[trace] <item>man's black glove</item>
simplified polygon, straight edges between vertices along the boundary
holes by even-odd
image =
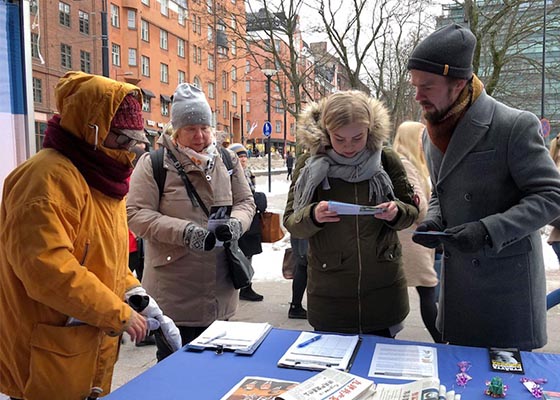
[[[242,224],[238,219],[234,218],[229,218],[226,223],[220,225],[215,228],[215,233],[216,239],[220,241],[225,242],[233,240],[237,240],[241,237],[242,233]]]
[[[483,248],[487,243],[490,247],[492,244],[487,230],[482,222],[478,221],[474,222],[471,222],[456,226],[445,230],[445,232],[452,235],[442,238],[443,244],[448,244],[455,247],[463,253],[473,253],[478,251]]]
[[[412,240],[416,243],[422,246],[429,248],[436,248],[441,244],[440,237],[436,236],[416,234],[416,233],[412,235]],[[437,231],[439,232],[443,230],[441,226],[434,221],[430,220],[425,220],[418,225],[415,232],[420,232]]]

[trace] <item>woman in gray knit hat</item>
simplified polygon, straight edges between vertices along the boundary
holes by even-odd
[[[171,124],[168,130],[157,142],[162,148],[162,164],[152,165],[157,157],[146,154],[138,162],[131,179],[131,188],[127,203],[130,230],[145,239],[145,267],[143,283],[148,293],[158,300],[161,308],[175,320],[181,334],[183,345],[194,339],[216,319],[226,320],[233,316],[237,308],[239,295],[230,278],[223,247],[215,245],[219,241],[237,240],[249,228],[255,212],[253,197],[238,158],[234,153],[216,145],[212,126],[212,112],[203,92],[193,85],[183,83],[178,86],[173,97]],[[204,209],[210,210],[213,206],[231,208],[230,218],[226,223],[217,227],[213,232],[208,230],[208,216]],[[158,342],[158,361],[168,356],[164,345]],[[164,184],[160,193],[156,179],[164,172]],[[192,185],[192,189],[187,189],[181,173],[181,169]],[[233,171],[228,171],[226,158],[230,159]],[[193,191],[199,195],[199,201]]]

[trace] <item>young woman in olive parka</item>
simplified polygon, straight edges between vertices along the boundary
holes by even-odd
[[[284,216],[284,226],[296,237],[309,239],[308,262],[308,320],[315,330],[348,333],[366,333],[389,337],[395,337],[409,311],[407,288],[401,261],[401,247],[396,232],[411,226],[419,213],[413,199],[414,193],[398,155],[382,145],[390,133],[390,122],[386,108],[378,101],[359,91],[337,92],[318,103],[312,103],[299,119],[298,139],[310,152],[299,159],[295,169]],[[382,207],[384,212],[374,215],[339,215],[328,208],[328,200],[355,204]]]

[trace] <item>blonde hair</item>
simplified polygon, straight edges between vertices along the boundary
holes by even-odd
[[[560,138],[560,134],[557,136],[551,141],[549,153],[556,165],[556,166],[560,168],[560,142],[559,144]]]
[[[343,91],[335,93],[325,99],[322,115],[321,122],[323,126],[329,133],[348,125],[355,123],[369,126],[371,122],[371,117],[369,99],[365,93],[355,90],[350,91]]]
[[[422,148],[422,134],[425,128],[425,125],[419,122],[411,121],[405,121],[399,125],[393,143],[393,149],[412,163],[419,173],[422,181],[422,185],[425,192],[428,196],[430,192],[429,173]]]

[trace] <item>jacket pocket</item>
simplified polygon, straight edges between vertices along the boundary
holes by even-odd
[[[44,399],[53,396],[60,400],[71,400],[86,398],[90,394],[95,371],[100,343],[101,332],[98,328],[86,325],[67,327],[54,326],[42,324],[37,324],[32,333],[30,354],[29,377],[24,390],[24,398],[29,400]]]

